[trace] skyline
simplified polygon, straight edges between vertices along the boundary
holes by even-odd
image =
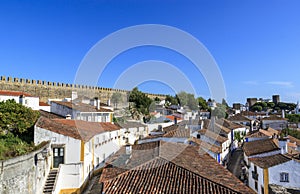
[[[230,105],[235,102],[245,103],[247,97],[257,97],[269,98],[278,93],[283,101],[296,103],[300,98],[300,81],[297,70],[300,59],[298,52],[300,45],[300,15],[298,11],[300,7],[300,2],[294,1],[283,2],[279,1],[242,1],[219,2],[215,1],[191,1],[187,2],[177,1],[173,3],[169,1],[145,1],[141,2],[131,1],[108,2],[104,1],[49,1],[25,3],[25,2],[10,1],[1,3],[0,10],[0,23],[1,27],[0,36],[0,69],[1,75],[67,83],[73,83],[80,64],[86,54],[101,39],[118,30],[135,25],[146,24],[159,24],[171,26],[183,30],[198,39],[207,49],[214,58],[223,76],[228,101]],[[98,85],[102,87],[111,87],[118,78],[126,69],[139,62],[150,60],[157,60],[166,62],[181,70],[190,80],[198,91],[198,95],[209,98],[209,89],[205,80],[193,66],[191,62],[183,56],[169,49],[152,46],[145,46],[126,51],[117,56],[108,64],[100,77]],[[152,93],[171,93],[172,89],[169,86],[155,82],[146,82],[139,86],[140,90]]]

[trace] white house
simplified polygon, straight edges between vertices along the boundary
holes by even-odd
[[[249,142],[245,142],[243,146],[244,155],[244,159],[247,165],[249,165],[249,158],[262,157],[269,156],[282,153],[281,152],[281,150],[273,139],[272,138],[270,139],[265,139],[254,141]]]
[[[134,144],[136,140],[142,139],[148,136],[149,133],[147,125],[142,124],[139,122],[129,121],[125,121],[127,122],[120,122],[115,125],[117,125],[121,128],[120,130],[120,134],[125,138],[120,141],[120,145],[124,145],[128,143],[130,144]]]
[[[51,148],[52,168],[58,168],[58,174],[56,178],[56,183],[54,193],[71,192],[79,192],[82,186],[89,176],[91,172],[98,167],[112,154],[119,150],[120,146],[119,142],[123,137],[120,136],[120,127],[110,123],[88,122],[79,120],[61,119],[49,119],[42,116],[35,125],[34,134],[34,143],[37,145],[44,141],[51,141]]]
[[[269,193],[269,184],[276,185],[288,188],[300,188],[300,184],[299,180],[300,174],[300,165],[299,161],[296,161],[287,157],[287,156],[280,154],[275,154],[275,155],[260,157],[250,158],[249,161],[250,162],[249,167],[249,178],[248,176],[249,181],[248,183],[250,188],[251,188],[259,194]]]
[[[113,116],[113,111],[110,109],[105,108],[101,107],[101,103],[98,99],[97,102],[94,107],[93,105],[92,105],[74,101],[51,101],[51,112],[61,115],[65,117],[69,116],[72,118],[71,119],[88,121],[91,122],[112,122]]]
[[[21,104],[25,106],[33,109],[34,110],[38,110],[40,109],[39,102],[39,97],[35,97],[29,94],[24,92],[12,91],[0,90],[0,101],[5,101],[11,99],[15,100],[16,102]]]

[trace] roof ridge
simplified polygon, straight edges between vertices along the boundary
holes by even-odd
[[[157,156],[161,158],[162,158],[162,159],[167,161],[177,167],[187,171],[192,174],[206,180],[207,181],[211,182],[218,185],[219,186],[220,186],[235,192],[237,193],[241,193],[235,190],[233,190],[233,189],[221,184],[214,181],[208,178],[203,176],[203,175],[198,174],[182,166],[177,164],[172,161],[166,159],[162,156]]]

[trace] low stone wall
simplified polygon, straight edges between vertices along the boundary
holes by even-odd
[[[31,194],[42,193],[44,184],[47,178],[48,174],[50,170],[51,163],[50,150],[50,143],[47,143],[46,145],[39,149],[35,151],[28,154],[16,157],[8,160],[0,161],[0,194]]]

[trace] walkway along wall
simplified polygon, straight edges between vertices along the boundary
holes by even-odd
[[[0,81],[0,90],[21,91],[29,93],[34,96],[38,96],[42,101],[46,102],[49,98],[53,99],[57,99],[70,98],[72,94],[72,91],[76,91],[80,95],[84,95],[92,98],[97,97],[105,102],[109,99],[114,92],[120,92],[125,98],[128,97],[130,91],[117,89],[106,88],[94,86],[90,86],[73,84],[69,84],[54,82],[38,80],[34,80],[21,78],[16,78],[1,76]],[[157,94],[147,94],[151,98],[159,97],[157,98],[164,99],[166,95]]]
[[[43,187],[49,172],[51,164],[50,149],[50,143],[47,143],[46,145],[39,149],[35,151],[25,155],[20,156],[10,159],[4,161],[0,161],[0,194],[34,194],[43,192]]]

